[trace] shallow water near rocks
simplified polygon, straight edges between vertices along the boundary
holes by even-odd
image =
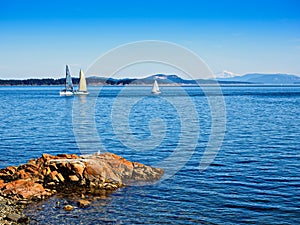
[[[99,96],[94,107],[95,114],[94,121],[101,140],[101,148],[93,150],[109,151],[122,156],[129,160],[143,163],[147,165],[156,166],[171,155],[178,145],[181,136],[186,137],[182,142],[187,145],[192,141],[194,129],[182,131],[182,124],[193,114],[180,115],[180,103],[184,107],[182,89],[187,93],[197,111],[200,127],[199,138],[196,148],[191,157],[174,176],[151,185],[124,187],[100,199],[93,199],[90,207],[83,209],[77,207],[75,199],[70,197],[60,198],[56,196],[28,207],[26,211],[31,217],[31,224],[137,224],[141,223],[152,224],[160,223],[189,224],[229,224],[242,223],[277,224],[297,224],[300,220],[300,125],[300,87],[280,87],[252,86],[250,87],[222,87],[226,108],[226,132],[222,146],[214,161],[207,170],[199,172],[199,163],[209,139],[211,124],[211,113],[205,94],[198,87],[162,87],[162,96],[153,96],[149,95],[151,87],[130,87],[125,91],[120,87],[104,87],[99,94],[96,88],[90,88],[91,95],[84,98],[71,97],[67,98],[59,96],[60,87],[0,87],[1,106],[0,143],[0,168],[24,163],[31,158],[40,157],[42,153],[56,154],[63,153],[72,153],[79,154],[91,151],[77,146],[95,146],[99,144],[98,140],[92,143],[87,134],[91,134],[92,126],[89,119],[79,121],[75,121],[77,126],[83,126],[82,135],[83,139],[77,140],[73,131],[74,127],[73,114],[85,112],[74,110],[74,101],[81,100],[82,108],[95,96]],[[124,108],[133,102],[127,122],[123,120],[125,112],[112,110],[117,98]],[[55,205],[57,201],[75,206],[74,210],[67,212]],[[131,145],[123,139],[133,134],[137,141]],[[179,163],[184,159],[180,155],[174,160]],[[153,142],[147,140],[151,139],[151,130],[156,138]],[[144,149],[140,147],[138,140],[144,141]],[[88,107],[86,113],[92,113]],[[125,124],[129,124],[129,133]],[[152,144],[156,147],[150,148]]]

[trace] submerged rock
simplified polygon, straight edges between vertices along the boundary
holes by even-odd
[[[11,213],[7,215],[5,219],[18,223],[28,223],[30,221],[29,217],[26,216],[22,214],[12,213]]]
[[[69,205],[65,205],[67,206],[64,206],[64,210],[67,211],[72,211],[73,210],[73,206]]]
[[[91,202],[87,200],[82,200],[84,199],[78,201],[78,206],[81,208],[85,208],[89,206],[90,206]]]

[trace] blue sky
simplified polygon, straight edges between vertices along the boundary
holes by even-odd
[[[1,10],[0,19],[0,79],[16,78],[47,77],[57,78],[64,76],[64,70],[65,64],[69,64],[74,74],[81,68],[86,69],[97,58],[112,48],[131,42],[145,40],[156,40],[169,41],[183,46],[193,51],[201,57],[216,74],[224,70],[240,74],[251,72],[273,73],[275,72],[300,74],[300,1],[294,0],[252,0],[240,1],[229,0],[193,1],[189,0],[181,1],[96,1],[86,0],[60,1],[56,0],[48,1],[39,1],[1,0],[0,5]],[[166,72],[158,69],[157,72]]]

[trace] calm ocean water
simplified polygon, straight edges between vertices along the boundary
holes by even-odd
[[[163,94],[159,96],[149,96],[151,87],[103,87],[95,103],[93,98],[98,95],[96,88],[91,88],[91,95],[86,97],[59,97],[59,87],[0,87],[0,140],[0,168],[24,163],[31,158],[38,157],[43,153],[57,154],[62,153],[85,153],[101,151],[109,151],[120,155],[130,160],[137,161],[153,166],[164,165],[164,160],[170,157],[178,146],[190,148],[190,143],[197,140],[195,149],[188,149],[191,156],[185,163],[183,155],[178,155],[173,164],[179,171],[173,176],[153,185],[128,187],[118,190],[105,198],[95,200],[89,208],[66,212],[55,205],[57,200],[76,205],[71,197],[60,200],[58,195],[27,209],[27,213],[32,216],[31,224],[184,224],[300,224],[300,87],[252,87],[222,87],[226,108],[226,130],[223,143],[214,161],[207,170],[200,172],[199,165],[211,132],[212,114],[206,97],[202,91],[195,87],[162,87]],[[192,102],[198,118],[193,117],[193,108],[186,107]],[[198,119],[199,125],[183,128],[185,124],[197,124]],[[93,136],[95,130],[100,136],[99,140]],[[213,88],[209,93],[214,94]]]

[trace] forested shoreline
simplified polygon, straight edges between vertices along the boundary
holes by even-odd
[[[4,80],[0,79],[0,86],[44,86],[56,86],[54,85],[60,86],[65,84],[65,80],[64,78],[58,79],[44,78],[46,79],[30,79],[20,80],[12,79]],[[74,84],[78,84],[79,80],[78,78],[73,78],[72,80]]]

